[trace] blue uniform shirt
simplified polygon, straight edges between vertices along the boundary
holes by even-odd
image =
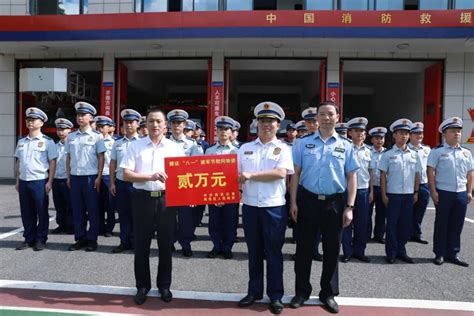
[[[371,169],[370,165],[371,157],[371,150],[364,143],[359,149],[354,146],[354,150],[356,157],[358,163],[360,167],[357,171],[357,189],[368,189],[369,187],[370,178],[369,169]]]
[[[233,154],[237,154],[239,149],[230,143],[227,145],[221,145],[217,143],[210,147],[206,150],[205,155],[214,155]]]
[[[172,134],[169,139],[176,143],[182,148],[185,153],[185,156],[189,156],[202,155],[204,154],[201,146],[198,145],[194,140],[194,139],[187,137],[183,135],[180,139],[176,139]]]
[[[427,165],[435,169],[435,176],[436,188],[442,190],[452,192],[466,192],[467,176],[468,171],[474,170],[474,165],[471,152],[469,150],[459,146],[457,147],[452,147],[446,144],[443,145],[432,150],[429,155]]]
[[[56,166],[54,178],[57,179],[65,179],[67,178],[66,165],[66,159],[65,144],[60,141],[56,144],[56,148],[58,155],[56,162]]]
[[[28,136],[22,138],[18,141],[14,156],[19,160],[19,179],[25,181],[43,180],[49,178],[49,164],[50,160],[56,159],[58,154],[57,153],[54,142],[51,138],[40,133],[39,135],[32,138]]]
[[[380,186],[380,174],[379,165],[383,152],[384,154],[385,149],[386,148],[382,147],[381,151],[376,151],[373,146],[371,149],[371,156],[370,169],[372,170],[373,176],[373,185],[376,186]]]
[[[425,184],[428,183],[427,172],[427,164],[429,153],[430,155],[431,148],[428,146],[421,144],[416,148],[410,143],[407,145],[413,150],[417,152],[419,156],[421,161],[422,169],[420,181],[421,184]]]
[[[68,135],[65,151],[70,155],[70,167],[71,169],[70,174],[75,176],[96,175],[98,174],[98,159],[97,155],[106,151],[106,149],[100,133],[90,128],[86,131],[82,132],[79,130],[73,132]]]
[[[300,184],[306,189],[316,194],[330,195],[346,191],[347,185],[346,174],[360,168],[354,153],[354,148],[351,142],[347,139],[335,133],[325,141],[321,140],[319,131],[299,139],[293,146],[293,160],[295,165],[303,170],[301,172]]]
[[[119,167],[121,163],[123,158],[125,155],[130,144],[134,141],[138,140],[140,136],[136,135],[129,139],[125,136],[116,140],[114,144],[113,145],[111,152],[111,160],[115,160],[117,162],[116,166],[116,178],[123,181],[124,180],[123,175],[123,169]]]
[[[103,175],[109,175],[111,155],[112,148],[115,142],[115,140],[113,137],[109,136],[105,138],[103,138],[104,145],[106,149],[105,153],[104,154],[104,162]]]
[[[379,166],[379,170],[384,171],[387,175],[386,193],[395,194],[413,194],[414,192],[415,179],[416,173],[421,173],[422,168],[420,159],[416,151],[412,150],[407,146],[404,151],[395,145],[391,148],[383,153]]]

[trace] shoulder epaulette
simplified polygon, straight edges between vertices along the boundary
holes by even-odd
[[[462,146],[459,146],[462,148],[466,150],[470,151],[470,149],[466,147]]]
[[[191,138],[193,137],[186,136],[185,138],[194,142],[195,142],[195,139]]]
[[[393,147],[393,145],[392,145],[388,147],[387,147],[386,151],[388,151],[392,149]]]
[[[338,136],[344,140],[349,141],[347,142],[352,143],[354,142],[350,139],[344,136],[340,135]]]
[[[300,139],[304,138],[314,135],[314,132],[307,134],[300,137],[298,138],[302,138]]]
[[[27,138],[27,136],[24,136],[20,138],[17,140],[19,141]]]
[[[444,146],[444,144],[440,143],[442,144],[440,144],[434,148],[440,148]]]
[[[102,134],[100,132],[94,129],[92,131],[97,134]]]
[[[48,136],[43,134],[43,138],[45,138],[47,140],[52,140],[52,138]]]
[[[122,140],[126,137],[124,136],[119,136],[116,140],[117,141]]]

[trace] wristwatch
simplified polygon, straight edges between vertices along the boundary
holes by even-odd
[[[345,207],[347,208],[354,209],[354,205],[352,205],[346,204]]]

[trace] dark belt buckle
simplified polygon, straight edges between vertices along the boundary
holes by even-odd
[[[326,200],[326,196],[324,195],[318,195],[318,200],[324,200],[322,201]]]
[[[162,192],[160,191],[151,191],[150,194],[151,197],[160,197],[162,196]]]

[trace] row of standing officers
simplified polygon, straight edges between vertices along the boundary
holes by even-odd
[[[405,119],[396,120],[390,127],[396,144],[385,152],[378,138],[385,136],[386,128],[380,127],[368,131],[375,141],[372,150],[364,145],[367,122],[366,118],[355,118],[347,123],[352,140],[338,134],[335,129],[339,116],[337,107],[329,101],[303,113],[303,118],[314,121],[315,131],[293,142],[291,146],[275,137],[285,115],[283,109],[273,102],[262,102],[253,110],[257,120],[257,139],[238,148],[231,143],[231,136],[235,121],[228,117],[216,118],[218,141],[206,150],[206,154],[237,153],[242,194],[243,227],[249,253],[249,276],[248,295],[239,302],[239,306],[248,306],[263,296],[264,257],[267,261],[267,292],[272,313],[281,313],[283,290],[283,260],[281,251],[289,212],[297,228],[296,273],[296,294],[289,306],[296,308],[302,305],[312,292],[309,280],[312,259],[318,236],[322,235],[324,258],[319,297],[328,311],[337,312],[339,307],[333,297],[338,295],[338,261],[341,239],[343,243],[343,263],[352,257],[368,262],[364,250],[373,225],[368,226],[370,203],[376,202],[376,219],[375,238],[383,242],[383,229],[377,229],[377,215],[386,215],[386,260],[392,264],[396,258],[412,263],[405,249],[406,242],[410,237],[422,243],[421,231],[412,228],[413,204],[423,200],[425,210],[430,192],[436,207],[434,246],[435,264],[442,264],[444,259],[460,265],[468,265],[458,257],[461,232],[467,205],[471,198],[473,161],[470,151],[460,146],[462,122],[460,118],[450,118],[439,125],[446,141],[443,145],[430,151],[419,143],[413,148],[407,146],[409,134],[422,132],[423,126]],[[48,227],[47,194],[53,188],[53,197],[60,194],[72,211],[75,241],[68,249],[94,251],[97,247],[97,238],[101,230],[108,233],[115,220],[106,223],[101,215],[100,201],[115,202],[120,218],[121,244],[113,250],[118,252],[135,247],[136,304],[143,304],[151,287],[149,260],[150,242],[157,232],[160,253],[157,286],[164,302],[173,299],[170,289],[173,245],[178,238],[184,256],[192,256],[191,243],[196,225],[196,210],[191,207],[165,207],[166,175],[164,171],[164,157],[204,154],[201,147],[183,134],[188,114],[181,110],[170,111],[167,115],[158,109],[151,109],[146,117],[147,136],[140,139],[136,133],[141,117],[134,109],[121,112],[125,136],[115,141],[107,136],[108,131],[96,132],[90,125],[97,110],[88,103],[79,102],[75,105],[78,130],[67,135],[73,124],[64,118],[56,120],[60,141],[57,145],[40,131],[47,118],[46,114],[37,108],[30,108],[25,112],[29,135],[19,140],[15,154],[17,181],[25,241],[17,249],[32,247],[37,251],[45,248]],[[238,204],[216,204],[209,207],[210,217],[209,230],[214,247],[207,256],[231,258],[238,218]],[[102,116],[97,122],[97,126],[108,126],[110,119]],[[167,120],[171,122],[171,138],[165,138]],[[427,171],[425,180],[422,159],[427,156]],[[286,201],[287,179],[291,175],[289,187],[290,199]],[[66,220],[67,214],[58,212],[58,221]],[[114,206],[104,205],[104,209],[115,210]],[[110,193],[117,197],[100,199]],[[420,190],[429,193],[420,198]],[[387,208],[379,214],[379,206]]]

